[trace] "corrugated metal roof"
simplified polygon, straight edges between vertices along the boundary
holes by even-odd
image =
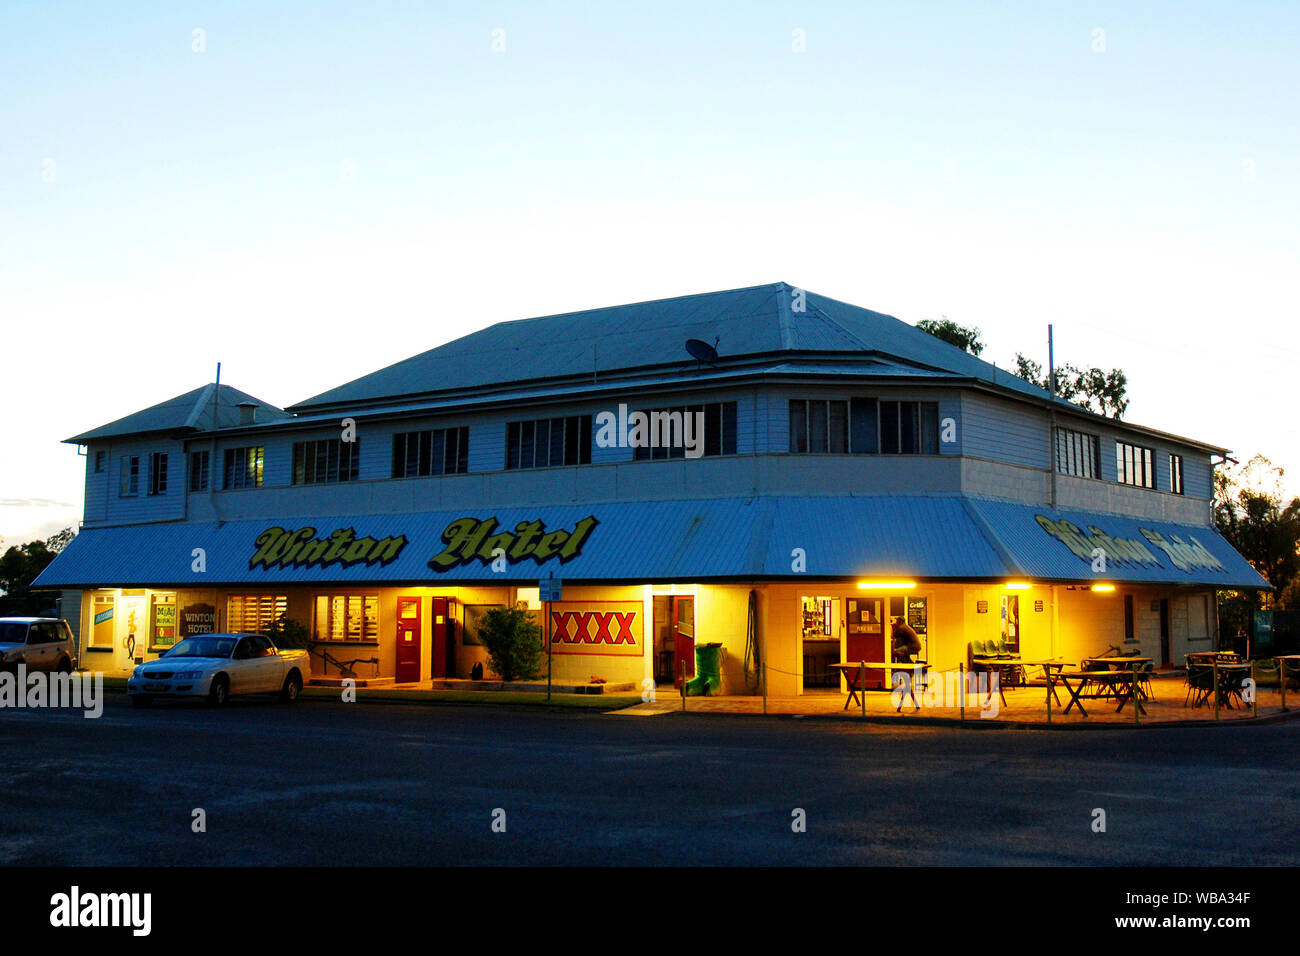
[[[199,388],[68,439],[68,443],[84,444],[92,440],[148,433],[178,431],[202,431],[215,427],[224,428],[240,424],[239,403],[251,403],[256,406],[255,421],[260,424],[291,417],[289,413],[228,385],[220,385],[219,400],[214,404],[215,384],[210,383]]]
[[[657,366],[688,366],[685,339],[719,340],[720,365],[702,371],[706,377],[725,368],[728,358],[786,352],[822,352],[846,357],[879,352],[902,361],[963,377],[976,378],[1046,400],[1048,393],[898,319],[801,290],[781,283],[500,323],[362,377],[292,406],[295,411],[387,400],[445,390],[478,388],[508,383],[591,375],[594,366],[604,373]]]

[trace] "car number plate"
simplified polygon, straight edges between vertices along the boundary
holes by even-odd
[[[167,689],[168,685],[164,683],[154,682],[146,682],[144,686],[146,691],[163,691]]]

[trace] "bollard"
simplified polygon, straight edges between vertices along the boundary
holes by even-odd
[[[1047,687],[1046,698],[1046,714],[1048,726],[1052,723],[1052,694],[1053,690],[1052,679],[1052,674],[1050,666],[1046,666],[1044,670],[1046,678]]]
[[[960,720],[964,722],[965,706],[965,702],[967,690],[966,679],[966,673],[964,667],[964,663],[959,663],[960,689],[960,694],[959,698],[960,704]]]
[[[1214,720],[1219,721],[1219,690],[1220,692],[1217,653],[1212,662],[1212,674],[1214,705]]]
[[[1286,658],[1279,658],[1280,670],[1280,680],[1281,710],[1287,712],[1286,701]]]
[[[859,694],[861,706],[862,717],[865,718],[866,713],[865,702],[865,661],[860,661],[860,669],[858,673]]]
[[[685,666],[685,660],[679,663],[679,672],[681,691],[682,712],[686,712],[686,689]]]
[[[1137,663],[1135,662],[1132,666],[1131,670],[1132,674],[1132,681],[1130,689],[1133,706],[1134,719],[1135,725],[1140,724],[1139,711],[1140,713],[1140,689]]]
[[[1255,661],[1251,660],[1251,667],[1252,697],[1252,717],[1258,718],[1258,684],[1256,678],[1256,674]]]

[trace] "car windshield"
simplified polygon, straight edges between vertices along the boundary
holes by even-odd
[[[237,637],[219,636],[201,636],[186,639],[179,643],[164,655],[168,659],[179,657],[214,658],[229,658],[237,641]]]
[[[0,622],[0,643],[22,643],[26,640],[28,625],[24,623],[6,622]]]

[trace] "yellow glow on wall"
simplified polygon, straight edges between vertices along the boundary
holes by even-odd
[[[858,589],[908,589],[915,588],[916,584],[914,581],[864,581],[857,584]]]

